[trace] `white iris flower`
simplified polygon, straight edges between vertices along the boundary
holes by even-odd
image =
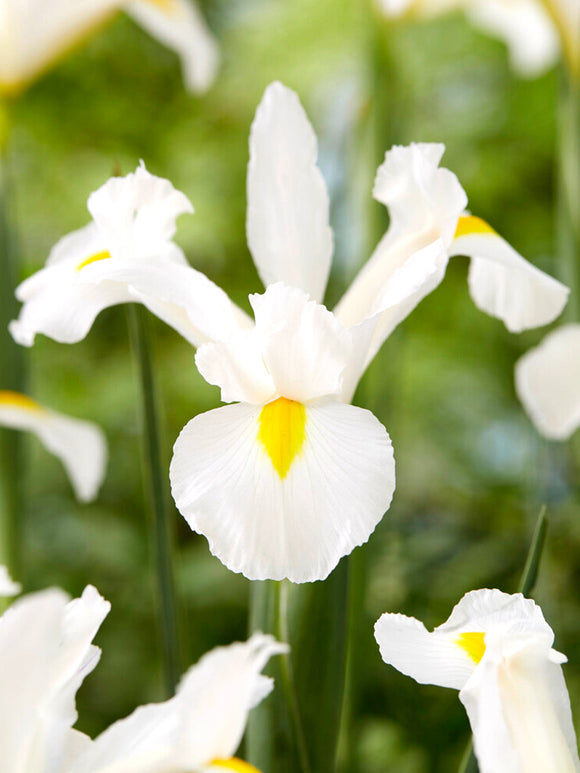
[[[78,500],[89,501],[95,498],[104,477],[107,458],[107,449],[105,437],[101,429],[94,423],[70,417],[46,408],[27,396],[19,393],[0,389],[0,425],[14,429],[29,431],[36,435],[47,449],[61,460],[68,474]]]
[[[555,329],[536,347],[525,354],[516,364],[515,375],[516,391],[527,412],[538,431],[545,437],[551,440],[567,440],[580,425],[580,324],[571,323]]]
[[[204,275],[189,267],[172,241],[176,215],[192,207],[171,185],[140,170],[132,177],[109,182],[88,201],[95,222],[57,245],[47,267],[17,288],[25,307],[10,329],[18,342],[31,344],[37,331],[66,342],[82,339],[101,307],[138,299],[200,349],[195,362],[206,379],[222,388],[222,399],[233,404],[192,419],[177,440],[170,473],[176,504],[193,529],[207,536],[212,551],[230,568],[252,579],[290,579],[296,582],[324,579],[344,554],[366,541],[390,504],[394,488],[394,461],[390,439],[381,424],[367,411],[349,405],[362,374],[390,333],[443,278],[450,256],[464,253],[472,258],[468,283],[478,307],[503,320],[510,330],[517,331],[551,322],[566,304],[568,289],[524,260],[483,220],[465,213],[467,198],[454,173],[438,167],[445,147],[419,144],[391,149],[378,172],[373,195],[390,209],[391,226],[332,314],[321,303],[329,274],[333,245],[327,189],[316,163],[316,136],[295,93],[276,82],[268,87],[251,128],[247,220],[248,244],[267,292],[250,297],[255,323]]]
[[[0,94],[17,94],[41,73],[119,10],[125,10],[154,37],[176,52],[180,58],[186,86],[193,91],[204,92],[214,80],[219,60],[217,45],[196,6],[189,0],[0,0]]]
[[[287,647],[262,634],[255,634],[248,642],[217,648],[208,653],[184,675],[174,697],[164,703],[143,706],[128,717],[115,723],[94,740],[72,728],[77,719],[75,695],[83,680],[97,666],[101,652],[91,642],[111,607],[91,585],[86,587],[81,597],[72,601],[60,590],[52,589],[25,596],[14,602],[0,620],[0,769],[12,773],[194,773],[257,773],[255,768],[233,757],[243,735],[249,711],[271,691],[274,683],[260,673],[271,656],[287,651]]]
[[[481,773],[578,773],[580,766],[569,698],[561,667],[567,658],[552,648],[554,634],[535,603],[519,594],[509,595],[496,590],[481,590],[468,593],[456,606],[448,620],[430,633],[419,620],[399,614],[383,614],[374,627],[383,660],[422,684],[430,684],[457,689],[468,714],[474,736],[474,747]]]
[[[580,75],[580,3],[576,0],[377,0],[379,6],[388,17],[408,16],[414,18],[429,18],[456,9],[463,9],[471,21],[483,30],[505,41],[508,47],[512,66],[516,72],[525,77],[534,77],[553,67],[562,51],[572,71]]]

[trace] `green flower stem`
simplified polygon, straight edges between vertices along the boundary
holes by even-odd
[[[156,392],[151,360],[151,349],[148,333],[146,311],[141,307],[133,304],[128,307],[130,338],[140,380],[142,435],[144,466],[144,483],[150,511],[150,536],[156,564],[159,599],[159,622],[163,649],[165,684],[167,695],[172,696],[181,673],[178,621],[174,574],[174,520],[169,506],[168,477],[162,458]]]
[[[530,546],[520,581],[517,591],[526,596],[530,595],[536,583],[539,571],[540,563],[545,543],[548,524],[546,514],[546,507],[542,506],[534,530]],[[458,773],[478,773],[478,768],[476,759],[473,750],[473,739],[471,738],[468,743],[459,766]]]
[[[563,68],[561,82],[559,118],[557,227],[562,279],[571,289],[566,315],[569,320],[579,322],[580,300],[580,152],[580,79],[572,77],[570,73]]]
[[[0,317],[0,388],[20,392],[24,391],[25,373],[23,349],[14,342],[8,331],[8,324],[17,314],[17,304],[14,293],[18,277],[17,253],[12,210],[12,198],[7,141],[8,120],[4,104],[0,103]],[[22,434],[9,429],[0,429],[0,564],[6,564],[13,576],[19,579],[23,579],[20,557],[20,517],[22,461]]]
[[[250,713],[246,739],[247,749],[246,756],[249,762],[265,773],[311,773],[292,665],[293,652],[272,660],[267,669],[268,675],[274,678],[275,686],[274,693]],[[251,584],[250,599],[250,632],[261,631],[273,634],[280,641],[291,644],[288,623],[288,588],[284,582],[256,581]]]

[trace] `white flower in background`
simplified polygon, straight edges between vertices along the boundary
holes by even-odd
[[[562,50],[572,72],[580,73],[580,3],[576,0],[377,0],[379,6],[388,17],[408,16],[414,18],[430,18],[455,9],[463,9],[471,21],[483,30],[503,40],[507,44],[513,69],[526,78],[537,76],[555,64]]]
[[[45,267],[22,283],[16,290],[16,297],[24,303],[18,319],[10,323],[10,330],[17,343],[32,346],[36,334],[41,333],[63,343],[76,343],[86,336],[98,314],[111,305],[139,300],[126,281],[137,268],[141,282],[151,281],[156,293],[151,303],[155,312],[187,337],[191,337],[197,320],[203,327],[207,305],[211,310],[215,329],[210,325],[207,330],[216,335],[225,334],[234,322],[235,308],[226,295],[203,275],[190,268],[180,248],[172,240],[176,229],[175,220],[181,213],[194,211],[192,205],[184,194],[174,189],[169,181],[153,176],[141,165],[134,173],[111,179],[89,197],[88,208],[93,219],[90,224],[62,238],[51,251]],[[183,294],[192,287],[198,302],[191,306],[191,319],[183,309],[158,300],[169,265],[173,268],[172,278]]]
[[[11,597],[17,595],[21,592],[21,585],[12,580],[9,574],[6,566],[0,565],[0,597],[6,598],[7,597]]]
[[[383,660],[422,684],[430,684],[457,689],[468,714],[474,736],[474,747],[481,773],[578,773],[580,766],[569,698],[561,667],[567,658],[552,648],[554,634],[535,603],[519,594],[509,595],[496,590],[481,590],[468,593],[456,606],[448,620],[430,633],[419,620],[399,614],[383,614],[374,627]]]
[[[553,331],[536,347],[527,352],[516,364],[515,375],[516,391],[529,416],[537,429],[544,437],[553,440],[567,440],[580,425],[580,324],[567,324]]]
[[[94,423],[70,417],[45,408],[27,396],[16,392],[0,390],[0,425],[14,429],[29,431],[36,435],[47,449],[61,460],[69,476],[77,498],[82,501],[89,501],[95,498],[104,478],[107,456],[107,448],[104,435],[100,428]]]
[[[209,88],[215,77],[219,60],[217,45],[192,0],[0,0],[0,94],[18,93],[68,51],[82,41],[118,11],[125,10],[154,37],[175,51],[180,58],[186,87],[199,93]]]
[[[54,589],[24,596],[13,604],[0,620],[0,770],[15,773],[163,773],[220,772],[257,773],[253,767],[233,757],[243,735],[249,711],[271,691],[273,683],[260,673],[271,656],[288,651],[288,647],[263,634],[256,634],[247,642],[213,649],[184,675],[174,697],[164,703],[143,706],[128,717],[116,723],[94,740],[72,728],[76,721],[75,695],[83,680],[97,666],[101,650],[90,644],[111,606],[89,585],[80,598],[70,601],[62,591]]]

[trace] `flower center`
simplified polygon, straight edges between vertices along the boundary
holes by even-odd
[[[111,254],[107,251],[103,251],[90,256],[82,261],[76,268],[77,272],[82,270],[86,266],[98,261],[111,258]]]
[[[458,635],[457,643],[468,655],[476,664],[479,664],[485,652],[486,647],[484,639],[485,637],[485,632],[468,632]]]
[[[264,406],[259,417],[259,425],[258,438],[266,451],[273,465],[281,479],[285,478],[295,458],[299,453],[304,443],[305,438],[306,416],[304,405],[299,402],[280,397]]]
[[[237,758],[230,758],[228,759],[216,759],[212,761],[210,768],[222,768],[233,773],[261,773],[253,766]]]
[[[458,238],[465,235],[480,234],[496,234],[496,231],[482,219],[476,216],[469,215],[459,217],[459,218],[454,238]]]
[[[6,390],[0,390],[0,406],[6,406],[34,411],[41,411],[43,410],[39,404],[28,396],[17,392]]]

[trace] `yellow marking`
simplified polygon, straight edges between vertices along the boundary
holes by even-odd
[[[470,215],[460,217],[458,223],[454,238],[458,238],[465,235],[478,234],[496,234],[496,231],[487,223],[482,219],[476,216]]]
[[[479,664],[485,652],[485,632],[467,632],[459,635],[457,642],[460,646],[476,664]]]
[[[280,397],[264,406],[259,417],[259,425],[258,439],[263,445],[281,479],[285,478],[295,458],[302,448],[305,438],[306,412],[302,403]]]
[[[177,6],[175,0],[146,0],[144,1],[159,8],[163,12],[169,13],[173,13],[177,10]]]
[[[80,271],[86,266],[98,261],[111,258],[110,252],[106,251],[102,251],[91,256],[82,261],[76,268],[76,271]]]
[[[34,411],[41,411],[44,409],[35,401],[26,395],[17,392],[6,390],[0,390],[0,407],[6,406],[24,409]]]
[[[260,771],[252,765],[237,758],[230,758],[228,759],[217,759],[213,760],[210,767],[214,767],[223,768],[234,773],[260,773]]]

